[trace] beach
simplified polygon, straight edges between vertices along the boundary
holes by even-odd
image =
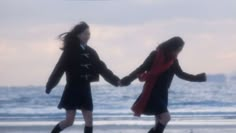
[[[236,8],[236,0],[0,0],[0,75],[0,133],[49,133],[53,130],[61,130],[57,124],[64,120],[60,127],[66,127],[73,122],[73,126],[64,129],[61,133],[84,133],[84,122],[93,122],[93,133],[146,133],[158,123],[158,129],[163,130],[161,123],[169,121],[163,133],[236,133]],[[138,112],[132,107],[137,107]],[[140,113],[141,117],[135,117]],[[86,128],[90,132],[92,128]]]
[[[236,131],[236,120],[181,120],[177,121],[174,121],[170,122],[166,129],[165,133],[235,133]],[[120,120],[115,122],[117,123],[106,123],[106,121],[95,121],[94,124],[94,132],[99,133],[147,133],[148,131],[152,126],[150,122],[145,124],[144,121],[140,120],[136,123],[128,121],[124,121],[122,125]],[[55,121],[47,122],[39,122],[33,121],[35,122],[0,122],[0,129],[1,133],[49,133],[52,128],[56,123]],[[71,127],[63,131],[65,133],[82,133],[83,131],[83,126],[84,128],[83,122],[76,121],[74,125]]]

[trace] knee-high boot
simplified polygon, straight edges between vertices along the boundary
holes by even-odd
[[[93,127],[89,127],[85,126],[84,129],[84,133],[93,133]]]
[[[52,133],[60,133],[63,129],[62,130],[59,124],[57,124],[53,129],[51,132]]]
[[[164,125],[159,122],[156,126],[155,131],[154,133],[163,133],[166,126],[167,125]]]
[[[152,128],[147,132],[150,133],[155,133],[154,127]]]

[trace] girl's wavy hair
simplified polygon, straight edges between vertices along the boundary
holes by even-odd
[[[73,27],[71,31],[63,33],[58,36],[59,39],[63,41],[63,47],[60,49],[64,50],[69,49],[73,49],[75,45],[79,45],[77,44],[81,42],[80,41],[78,37],[79,34],[83,32],[87,29],[89,28],[89,26],[86,22],[82,21],[81,22]]]
[[[171,53],[175,52],[175,51],[184,46],[185,43],[184,42],[182,38],[177,36],[173,37],[166,41],[160,44],[158,44],[160,45],[156,48],[160,50],[164,53],[165,58],[166,56],[166,61],[169,61],[171,58]]]

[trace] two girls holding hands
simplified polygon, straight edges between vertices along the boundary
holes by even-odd
[[[85,121],[84,133],[93,133],[93,104],[90,83],[99,80],[99,74],[109,83],[115,86],[127,86],[131,84],[131,82],[137,78],[141,81],[145,82],[142,92],[132,107],[135,116],[140,116],[141,114],[148,115],[154,115],[156,119],[156,125],[147,133],[163,133],[164,130],[167,124],[170,120],[170,115],[168,111],[168,91],[174,75],[176,75],[180,78],[190,81],[201,82],[206,81],[206,74],[202,73],[197,75],[192,75],[182,71],[177,58],[178,54],[182,51],[185,42],[179,37],[174,37],[160,44],[147,58],[144,63],[127,76],[120,80],[112,71],[108,69],[104,62],[100,60],[99,56],[94,49],[87,45],[87,43],[90,37],[89,25],[84,22],[81,22],[73,28],[70,32],[60,35],[64,43],[63,51],[59,60],[50,76],[46,86],[46,93],[49,94],[53,88],[57,85],[64,72],[66,75],[66,85],[60,102],[58,106],[59,109],[64,108],[66,111],[66,118],[55,126],[51,133],[58,133],[70,126],[73,125],[77,109],[81,110]]]

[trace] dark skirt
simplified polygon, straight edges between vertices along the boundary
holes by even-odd
[[[158,115],[163,113],[168,112],[168,89],[160,89],[159,87],[155,87],[155,89],[154,87],[151,93],[151,95],[145,108],[143,114],[146,115]]]
[[[90,111],[93,111],[93,104],[91,90],[90,83],[83,83],[79,84],[72,84],[66,85],[60,102],[58,106],[59,109],[61,109],[63,108],[67,110],[71,110],[82,109]]]

